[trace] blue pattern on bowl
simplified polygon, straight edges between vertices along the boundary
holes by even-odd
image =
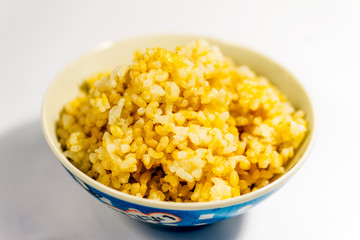
[[[89,193],[101,202],[112,209],[134,219],[149,223],[172,226],[193,226],[204,225],[218,222],[241,214],[245,212],[275,192],[278,188],[270,192],[252,200],[238,204],[220,208],[216,208],[200,210],[184,210],[162,209],[149,207],[136,204],[119,199],[111,196],[90,186],[75,176],[65,168],[70,175]]]

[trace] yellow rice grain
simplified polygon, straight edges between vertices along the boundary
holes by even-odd
[[[143,53],[137,52],[131,65],[117,67],[111,72],[101,72],[85,80],[78,97],[64,106],[57,124],[57,134],[64,153],[74,165],[89,176],[106,185],[125,193],[154,200],[179,202],[220,200],[245,194],[265,186],[270,183],[273,177],[284,172],[286,162],[294,156],[296,150],[300,145],[307,131],[304,111],[294,109],[289,101],[264,76],[259,76],[246,66],[238,66],[230,59],[223,55],[219,49],[202,40],[198,40],[176,48],[175,52],[159,48],[146,49]]]

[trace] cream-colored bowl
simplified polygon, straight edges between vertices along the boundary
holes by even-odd
[[[246,48],[220,40],[202,36],[182,35],[156,35],[139,37],[125,40],[104,43],[75,60],[63,69],[52,82],[43,100],[41,117],[44,134],[48,143],[52,150],[69,174],[89,192],[103,203],[117,211],[139,220],[159,224],[178,226],[190,226],[207,224],[217,222],[241,214],[264,199],[284,184],[289,178],[295,174],[306,159],[314,142],[315,122],[314,113],[311,101],[307,93],[295,77],[288,72],[281,66],[263,55]],[[306,114],[306,119],[309,125],[309,130],[301,146],[296,152],[294,157],[286,167],[286,172],[268,185],[256,191],[237,197],[224,200],[200,203],[187,203],[163,202],[132,196],[108,187],[92,179],[73,166],[65,156],[61,149],[55,131],[56,124],[60,112],[65,104],[76,97],[79,91],[79,87],[84,79],[100,71],[112,69],[116,66],[122,64],[129,64],[132,60],[134,51],[157,46],[172,50],[177,46],[185,44],[201,38],[220,48],[224,55],[231,57],[238,64],[246,64],[259,75],[265,76],[285,94],[296,108],[303,109]]]

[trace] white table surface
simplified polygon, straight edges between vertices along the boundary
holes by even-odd
[[[360,209],[359,187],[360,161],[360,1],[331,1],[325,0],[293,1],[212,1],[40,1],[0,0],[0,235],[1,239],[230,239],[359,239]],[[74,182],[57,161],[43,138],[39,117],[42,98],[48,85],[58,71],[70,61],[103,41],[153,33],[190,33],[207,35],[235,42],[253,48],[276,60],[294,73],[313,95],[320,129],[316,146],[307,162],[288,184],[271,197],[242,216],[206,227],[177,231],[158,228],[134,221],[107,208],[92,198]]]

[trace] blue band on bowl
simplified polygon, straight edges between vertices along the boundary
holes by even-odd
[[[247,202],[222,208],[217,208],[201,210],[183,210],[161,209],[144,206],[121,200],[113,197],[88,185],[74,175],[65,168],[70,175],[90,194],[101,202],[112,209],[134,219],[149,223],[172,226],[194,226],[210,224],[224,220],[241,214],[245,212],[275,192],[278,188],[266,194]]]

